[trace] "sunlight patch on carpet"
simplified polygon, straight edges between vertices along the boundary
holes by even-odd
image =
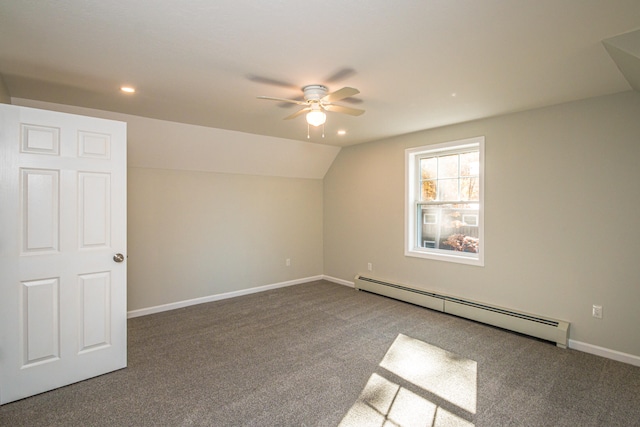
[[[372,374],[359,397],[342,421],[340,426],[403,426],[420,426],[443,427],[454,426],[473,427],[471,420],[476,412],[477,363],[419,340],[399,334],[379,364],[380,369]]]

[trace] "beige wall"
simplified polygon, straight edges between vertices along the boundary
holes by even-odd
[[[11,104],[11,98],[3,78],[2,74],[0,74],[0,103]]]
[[[351,281],[356,273],[362,273],[520,310],[570,321],[572,340],[640,356],[640,340],[637,329],[640,324],[640,224],[640,92],[618,94],[436,129],[342,149],[324,179],[324,274]],[[485,227],[485,268],[404,257],[404,152],[406,148],[478,136],[486,136]],[[590,317],[592,304],[602,304],[604,315],[601,320]],[[367,261],[373,263],[373,273],[366,272]]]
[[[134,310],[309,277],[322,274],[322,181],[315,179],[300,179],[141,168],[130,168],[128,178],[128,310]],[[291,259],[291,266],[285,266],[286,257]]]

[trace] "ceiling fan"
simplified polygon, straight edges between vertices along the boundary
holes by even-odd
[[[329,93],[326,86],[318,84],[304,86],[302,89],[304,96],[304,101],[282,98],[263,96],[258,96],[258,99],[263,99],[296,104],[305,107],[283,119],[288,120],[293,119],[301,115],[306,113],[306,118],[308,125],[317,126],[323,125],[326,121],[326,112],[333,112],[347,114],[354,116],[358,116],[364,113],[365,110],[333,104],[335,102],[348,98],[360,93],[357,89],[349,87],[344,87],[334,92]]]

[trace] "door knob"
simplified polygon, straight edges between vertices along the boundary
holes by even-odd
[[[123,254],[119,253],[118,252],[115,256],[114,254],[113,260],[118,263],[120,263],[124,261],[124,257]]]

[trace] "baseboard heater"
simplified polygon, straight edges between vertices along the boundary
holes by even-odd
[[[431,309],[455,315],[520,333],[556,343],[558,347],[566,348],[568,339],[569,323],[564,321],[552,319],[530,314],[507,309],[487,304],[442,294],[426,291],[395,283],[358,275],[355,279],[355,288],[389,297]]]

